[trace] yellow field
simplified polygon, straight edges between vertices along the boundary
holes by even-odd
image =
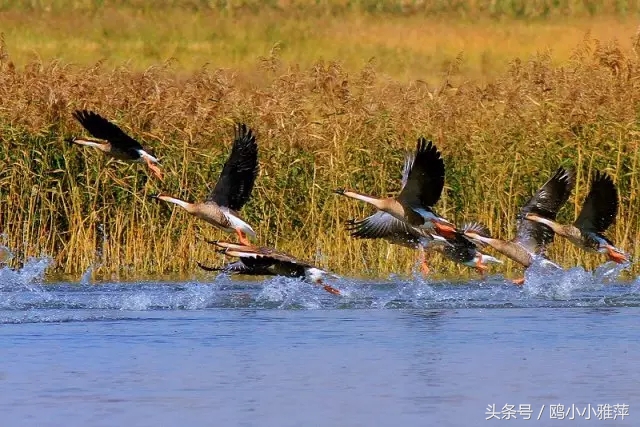
[[[446,190],[437,212],[454,221],[481,220],[500,238],[513,236],[516,210],[560,164],[579,168],[578,186],[560,219],[572,221],[586,193],[589,175],[595,168],[610,172],[620,189],[622,208],[609,236],[635,257],[639,252],[638,112],[640,108],[640,62],[635,50],[635,28],[618,14],[604,13],[590,17],[580,12],[539,17],[484,16],[481,9],[463,20],[458,13],[427,14],[425,10],[410,12],[341,10],[329,13],[335,2],[319,18],[294,7],[280,9],[162,7],[158,10],[139,8],[132,2],[100,7],[90,1],[65,10],[58,1],[46,12],[15,6],[0,8],[0,26],[6,33],[0,75],[0,230],[5,234],[0,241],[16,251],[14,262],[45,254],[53,255],[57,273],[77,275],[97,263],[96,276],[128,278],[169,274],[190,275],[197,271],[196,260],[215,265],[221,261],[199,237],[228,237],[182,212],[150,201],[146,196],[162,191],[193,200],[202,199],[219,174],[231,143],[233,121],[244,120],[258,132],[261,172],[253,197],[242,214],[257,230],[260,243],[273,245],[341,273],[373,276],[409,272],[416,254],[381,242],[353,241],[344,230],[345,220],[372,212],[366,207],[331,194],[339,186],[382,195],[398,189],[403,155],[420,135],[432,138],[443,153],[447,167]],[[95,151],[65,145],[63,138],[84,133],[70,115],[75,108],[90,108],[112,119],[159,154],[168,179],[161,185],[148,178],[142,168],[108,161]],[[586,255],[559,240],[549,254],[567,267],[580,263],[590,268],[604,261],[601,256]],[[435,260],[435,269],[444,274],[468,274],[468,270]],[[513,272],[508,262],[503,271]]]
[[[464,13],[454,8],[456,2],[446,2],[438,9],[435,1],[430,9],[421,2],[404,2],[419,4],[400,13],[392,7],[399,2],[354,2],[352,9],[345,6],[347,2],[325,1],[316,6],[301,1],[298,7],[290,2],[272,3],[233,2],[235,7],[204,7],[202,2],[183,2],[172,7],[161,1],[144,7],[133,2],[62,1],[38,2],[49,6],[34,10],[16,6],[0,9],[0,29],[4,31],[13,61],[20,66],[36,59],[46,62],[55,59],[80,65],[91,65],[100,60],[110,67],[126,64],[133,69],[142,69],[171,60],[173,68],[180,74],[195,71],[208,64],[211,68],[231,68],[242,75],[252,72],[259,56],[268,56],[273,47],[278,46],[280,60],[306,68],[321,59],[340,62],[347,70],[356,72],[371,61],[379,72],[401,80],[420,79],[430,82],[438,79],[459,56],[463,59],[457,74],[462,79],[486,80],[499,76],[515,57],[527,58],[539,52],[551,51],[556,64],[569,59],[574,48],[587,35],[600,40],[618,39],[622,47],[629,48],[638,24],[632,13],[615,13],[617,2],[595,2],[590,10],[587,2],[567,2],[566,8],[553,9],[543,17],[542,1],[531,2],[529,13],[521,12],[510,1],[458,2],[467,5],[468,12]],[[388,6],[380,11],[367,3],[379,3]],[[492,13],[489,9],[491,4],[504,4]],[[604,12],[588,15],[591,9]]]

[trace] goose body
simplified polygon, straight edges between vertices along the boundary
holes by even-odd
[[[426,261],[424,249],[428,244],[434,240],[434,236],[454,238],[456,231],[455,227],[448,221],[436,214],[432,207],[440,198],[444,184],[444,162],[439,152],[433,143],[423,138],[418,138],[415,152],[406,154],[402,174],[402,187],[397,197],[379,198],[350,190],[342,189],[334,190],[338,194],[365,202],[375,207],[379,212],[364,219],[362,225],[362,232],[366,235],[370,231],[380,230],[381,235],[372,235],[371,238],[384,238],[398,244],[417,248],[420,252],[420,259],[423,272],[426,276],[429,271]]]
[[[157,194],[154,198],[170,203],[176,204],[192,215],[210,224],[219,229],[228,233],[240,232],[253,238],[256,237],[255,231],[247,222],[243,220],[237,212],[225,206],[220,206],[216,203],[212,201],[201,203],[191,203],[177,198],[162,194]]]
[[[441,252],[444,257],[454,262],[474,268],[479,274],[483,275],[488,268],[487,263],[502,263],[502,261],[489,255],[482,253],[479,249],[482,244],[482,242],[472,240],[463,233],[472,231],[482,236],[489,236],[488,229],[483,225],[479,223],[468,223],[463,226],[461,232],[456,232],[454,236],[445,239],[446,244],[435,245],[435,249]]]
[[[259,169],[258,162],[258,150],[254,133],[244,124],[237,124],[236,129],[234,143],[229,157],[226,161],[216,185],[204,202],[193,203],[165,194],[159,194],[152,197],[160,200],[178,205],[190,214],[228,233],[237,232],[240,242],[249,245],[248,236],[255,238],[256,234],[252,227],[240,217],[239,212],[250,198]]]

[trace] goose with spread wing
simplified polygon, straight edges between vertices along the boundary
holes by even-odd
[[[233,274],[264,275],[304,278],[312,284],[322,286],[325,291],[335,295],[340,295],[340,291],[332,286],[323,283],[325,276],[331,276],[332,274],[309,263],[298,259],[286,253],[271,248],[217,241],[207,241],[217,247],[218,252],[240,258],[239,261],[227,264],[220,268],[213,268],[198,264],[203,269],[209,271],[221,271]]]
[[[367,217],[359,220],[349,220],[346,227],[352,237],[366,239],[384,239],[391,243],[419,251],[419,260],[422,272],[425,276],[429,274],[430,270],[428,266],[425,250],[430,247],[435,246],[435,241],[446,241],[442,236],[427,233],[400,220],[386,212],[379,211]]]
[[[152,197],[180,206],[190,214],[203,220],[228,233],[236,232],[240,242],[246,245],[250,245],[247,235],[255,238],[255,232],[251,226],[240,217],[238,213],[250,198],[259,169],[258,162],[258,149],[254,133],[244,124],[237,124],[233,146],[229,157],[225,163],[219,178],[213,190],[204,202],[191,203],[165,194],[159,194]]]
[[[554,233],[567,239],[575,245],[587,251],[594,252],[606,253],[609,259],[617,263],[624,263],[629,262],[629,256],[614,246],[612,242],[603,235],[614,221],[617,214],[618,204],[618,198],[616,186],[609,175],[597,171],[594,175],[588,195],[585,199],[580,213],[573,224],[559,224],[552,218],[547,217],[542,213],[532,212],[526,215],[526,219],[550,227]]]
[[[344,189],[334,190],[338,194],[369,203],[378,209],[411,226],[446,237],[453,237],[456,231],[455,227],[448,221],[435,213],[433,207],[440,198],[444,186],[445,166],[440,153],[432,142],[420,137],[417,142],[415,153],[406,157],[402,180],[402,187],[397,197],[380,198]]]
[[[383,239],[393,244],[419,250],[424,273],[428,275],[428,268],[426,264],[424,251],[431,249],[441,252],[444,257],[454,262],[474,268],[482,275],[488,268],[486,263],[502,263],[502,261],[479,251],[477,247],[483,243],[473,241],[464,235],[464,231],[474,231],[483,236],[489,236],[487,228],[479,223],[472,223],[464,225],[461,231],[457,232],[451,237],[444,238],[438,235],[429,235],[429,237],[419,230],[399,220],[387,213],[379,211],[361,220],[352,220],[347,223],[347,228],[351,233],[351,237],[367,239]]]
[[[146,163],[153,175],[162,181],[162,173],[159,167],[159,160],[151,154],[137,141],[124,132],[121,128],[94,112],[86,110],[76,110],[72,115],[93,137],[105,141],[103,142],[91,139],[74,137],[68,140],[69,142],[84,146],[95,147],[107,155],[118,160],[129,162],[142,162]]]
[[[442,253],[444,257],[454,262],[462,264],[476,269],[479,274],[483,276],[488,269],[487,263],[502,264],[502,261],[492,256],[482,253],[478,248],[484,245],[482,242],[468,238],[464,233],[473,232],[481,236],[488,237],[490,234],[485,225],[476,222],[464,224],[460,231],[455,233],[453,237],[446,238],[446,244],[439,244],[433,247]]]
[[[527,268],[531,265],[535,256],[545,256],[546,247],[553,241],[553,232],[549,226],[527,219],[527,215],[532,213],[555,219],[560,208],[568,200],[575,182],[575,174],[573,170],[560,167],[554,174],[528,201],[520,210],[517,217],[517,227],[516,236],[508,241],[482,235],[474,230],[467,230],[464,234],[475,241],[485,244]],[[516,279],[514,283],[523,284],[525,279]]]

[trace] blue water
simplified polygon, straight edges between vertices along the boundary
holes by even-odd
[[[522,290],[496,275],[486,280],[455,284],[414,279],[397,279],[374,283],[345,280],[333,282],[346,296],[336,297],[301,281],[276,278],[261,282],[243,282],[223,276],[201,283],[75,284],[41,284],[46,260],[33,260],[18,272],[0,269],[0,426],[325,426],[640,425],[640,281],[617,282],[608,267],[591,274],[577,268],[552,277],[530,277]],[[516,419],[489,420],[493,406],[498,417],[507,417],[513,404]],[[591,405],[591,421],[576,413]],[[532,420],[521,419],[530,406]],[[614,415],[614,404],[618,419],[602,419]]]

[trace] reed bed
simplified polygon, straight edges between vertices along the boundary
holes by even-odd
[[[368,206],[331,194],[334,188],[347,187],[382,196],[398,190],[404,152],[414,148],[417,136],[432,138],[444,155],[447,168],[446,187],[437,212],[459,224],[467,220],[480,220],[500,239],[514,236],[516,210],[560,165],[577,167],[578,179],[574,194],[559,216],[564,221],[573,221],[587,192],[589,175],[597,168],[613,175],[621,196],[618,219],[608,235],[636,259],[639,250],[638,113],[640,109],[640,62],[635,49],[625,50],[615,43],[586,39],[575,50],[571,60],[556,67],[548,54],[510,62],[508,70],[491,84],[455,83],[456,62],[437,85],[419,81],[402,82],[380,75],[372,64],[355,73],[347,73],[338,62],[319,62],[307,69],[283,63],[276,53],[255,62],[252,81],[262,84],[248,84],[232,69],[202,69],[188,76],[174,71],[170,63],[137,72],[124,67],[108,69],[99,63],[91,67],[70,66],[60,62],[34,62],[16,69],[3,47],[0,69],[0,228],[4,243],[16,252],[14,264],[33,256],[50,255],[55,261],[50,274],[79,275],[93,265],[95,277],[127,279],[175,275],[186,277],[199,273],[195,261],[218,265],[222,260],[201,238],[233,238],[175,208],[152,201],[147,196],[161,191],[192,200],[202,200],[215,182],[231,146],[234,121],[244,121],[258,133],[261,171],[251,200],[241,213],[257,230],[259,243],[274,246],[342,274],[361,276],[385,276],[391,273],[409,274],[415,264],[415,252],[382,242],[352,240],[344,229],[345,220],[372,213]],[[77,108],[89,108],[113,120],[159,155],[167,179],[162,184],[149,177],[143,167],[108,160],[97,151],[66,144],[64,138],[85,133],[70,115]],[[561,239],[551,246],[550,256],[565,266],[583,265],[590,269],[603,262],[605,257],[580,252]],[[433,256],[432,264],[438,274],[463,277],[471,272]],[[514,266],[509,262],[498,270],[514,275]]]

